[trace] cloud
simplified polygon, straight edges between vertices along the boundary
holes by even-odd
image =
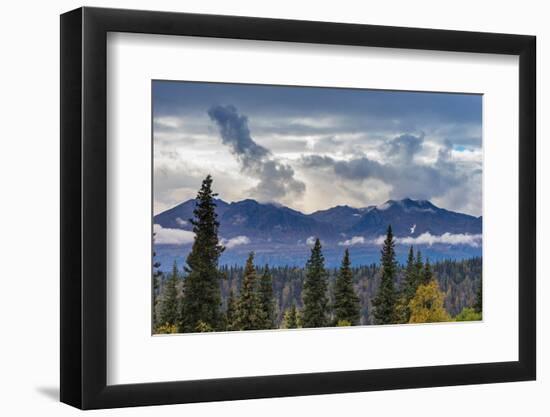
[[[479,170],[473,169],[471,164],[465,164],[454,159],[452,145],[449,141],[435,147],[432,143],[426,144],[424,135],[417,135],[405,134],[393,138],[385,145],[380,160],[374,160],[365,153],[343,159],[332,155],[305,155],[300,158],[301,167],[310,171],[316,171],[323,170],[334,175],[344,183],[355,183],[358,188],[367,180],[378,180],[391,187],[391,199],[400,199],[408,197],[415,199],[426,200],[437,198],[444,202],[453,202],[452,206],[444,206],[457,210],[466,206],[456,207],[458,194],[463,201],[473,201],[475,205],[481,205],[481,194],[477,185],[480,181],[478,174]],[[433,152],[432,148],[436,148],[434,158],[429,159],[421,158],[420,154],[428,151]],[[462,190],[472,190],[465,194]]]
[[[423,132],[421,135],[417,136],[410,134],[404,134],[396,137],[389,141],[387,155],[398,162],[407,164],[412,162],[414,155],[421,151],[424,138]]]
[[[482,242],[482,234],[452,234],[447,232],[439,236],[426,232],[416,237],[410,237],[396,238],[397,243],[405,245],[428,245],[430,246],[434,244],[465,245],[475,247],[479,247]]]
[[[220,244],[224,246],[228,249],[234,248],[235,247],[241,245],[249,244],[250,243],[250,239],[246,236],[241,235],[236,237],[228,239],[220,239]]]
[[[313,246],[315,244],[316,238],[315,236],[311,236],[306,239],[306,245]]]
[[[394,237],[395,244],[406,245],[426,245],[431,246],[435,244],[461,245],[465,245],[478,248],[482,243],[482,234],[453,234],[447,232],[441,235],[433,235],[429,232],[426,232],[416,237],[407,236],[405,237]],[[386,237],[387,236],[382,235],[371,239],[366,239],[361,236],[355,236],[350,239],[344,241],[338,242],[338,246],[369,245],[374,245],[378,246],[383,244]]]
[[[338,242],[338,245],[341,246],[351,246],[359,244],[365,244],[366,240],[364,237],[360,236],[355,236],[350,239],[346,240],[342,242]]]
[[[248,125],[248,120],[246,116],[240,115],[234,106],[222,106],[218,105],[210,108],[208,114],[218,127],[222,143],[230,147],[231,152],[240,163],[241,171],[260,181],[249,192],[260,201],[275,201],[289,197],[301,197],[305,191],[305,184],[301,181],[294,178],[295,172],[291,166],[277,158],[266,148],[255,142],[251,135]]]
[[[317,88],[304,88],[264,85],[249,85],[226,83],[205,83],[173,81],[153,81],[153,100],[155,115],[162,116],[177,108],[182,113],[187,113],[219,103],[222,98],[231,97],[232,102],[253,115],[268,113],[274,117],[287,117],[299,124],[317,126],[316,122],[320,115],[335,117],[341,116],[366,120],[369,124],[379,120],[385,123],[429,124],[449,122],[458,125],[481,123],[482,95],[473,95],[355,89]]]
[[[208,114],[213,121],[215,121],[219,129],[221,137],[223,143],[231,147],[232,151],[242,162],[246,166],[250,165],[266,156],[270,153],[267,149],[258,144],[252,139],[248,125],[248,121],[247,117],[243,115],[239,115],[237,109],[233,106],[222,106],[218,105],[212,107],[208,110]]]
[[[386,200],[407,197],[430,200],[443,207],[477,216],[481,214],[481,175],[472,175],[473,171],[482,169],[482,96],[474,95],[321,88],[304,88],[240,84],[155,81],[153,87],[153,109],[155,212],[159,212],[193,196],[205,175],[210,172],[216,180],[216,189],[224,200],[235,201],[246,198],[279,202],[295,209],[311,212],[340,204],[359,206],[374,205]],[[301,156],[310,154],[342,161],[336,174],[332,165],[320,169],[301,165]],[[236,124],[224,119],[223,126],[212,118],[208,111],[216,103],[233,105]],[[446,141],[452,142],[453,152],[440,154],[449,161],[440,169],[436,166],[440,148],[448,147]],[[283,165],[290,169],[278,169],[287,179],[274,178],[272,183],[266,182],[270,172]],[[264,167],[260,161],[273,160],[273,165]],[[452,176],[456,174],[459,180],[453,184]],[[359,174],[363,177],[354,179],[348,178]],[[220,122],[224,115],[217,113]],[[355,164],[344,164],[357,159]],[[228,106],[215,106],[227,110]]]
[[[188,222],[184,220],[179,217],[178,216],[175,220],[178,225],[180,226],[184,226],[188,224]]]
[[[381,245],[384,243],[386,237],[385,235],[381,235],[377,237],[369,240],[368,243],[380,246]],[[397,243],[399,243],[397,238],[394,237],[394,241]]]
[[[194,242],[195,234],[192,232],[179,229],[165,228],[158,224],[154,224],[153,229],[155,235],[154,238],[156,244],[167,244],[180,245],[189,244]]]

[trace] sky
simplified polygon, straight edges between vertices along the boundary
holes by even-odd
[[[354,89],[303,87],[171,81],[153,81],[154,215],[195,196],[203,178],[209,173],[214,177],[213,189],[227,202],[251,198],[264,202],[274,202],[308,213],[340,205],[364,207],[404,198],[429,200],[440,207],[477,216],[482,214],[482,95]]]

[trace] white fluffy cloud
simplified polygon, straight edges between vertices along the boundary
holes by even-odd
[[[179,217],[176,218],[176,223],[180,226],[184,226],[188,224],[188,222],[184,220]]]
[[[445,233],[439,236],[426,232],[416,237],[408,237],[396,238],[397,243],[408,245],[428,245],[430,246],[437,243],[455,245],[466,245],[474,247],[479,247],[482,242],[482,234],[457,234]]]
[[[250,239],[246,236],[242,235],[233,238],[227,239],[221,238],[220,243],[228,249],[241,245],[248,244],[250,243]]]
[[[365,244],[366,240],[364,237],[360,236],[354,236],[352,238],[338,243],[339,246],[351,246],[359,244]]]
[[[447,232],[441,235],[433,235],[428,232],[426,232],[416,237],[409,236],[405,237],[395,237],[394,240],[396,244],[407,245],[426,245],[431,246],[435,244],[466,245],[473,247],[479,247],[482,243],[482,234],[453,234]],[[361,236],[355,236],[350,239],[338,243],[339,246],[368,245],[382,245],[386,237],[382,235],[372,239],[366,239]]]
[[[165,228],[158,224],[154,224],[153,229],[155,236],[155,244],[170,244],[179,245],[193,243],[195,235],[193,232],[183,230],[179,229]]]
[[[306,243],[307,245],[312,246],[314,245],[316,240],[315,236],[311,236],[307,238]]]

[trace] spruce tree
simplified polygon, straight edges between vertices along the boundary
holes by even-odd
[[[428,285],[432,280],[433,279],[433,275],[430,264],[429,259],[427,259],[425,264],[422,278],[422,282],[424,285]]]
[[[303,328],[320,327],[325,327],[329,325],[328,313],[327,280],[327,273],[324,266],[324,257],[322,253],[320,240],[317,238],[311,251],[311,255],[306,265],[306,275],[303,287],[302,295],[303,299],[302,324]]]
[[[396,312],[396,306],[397,296],[394,285],[396,273],[395,247],[391,225],[388,225],[387,234],[381,252],[381,279],[378,291],[372,303],[374,307],[374,316],[376,324],[387,324],[396,323],[398,320]]]
[[[413,247],[411,246],[408,253],[407,262],[405,272],[405,276],[401,293],[400,307],[400,322],[407,323],[410,318],[410,312],[409,303],[415,295],[419,282],[417,270],[417,264],[414,257]]]
[[[174,261],[172,272],[165,284],[163,291],[163,296],[161,302],[160,316],[159,318],[160,324],[164,326],[169,325],[177,325],[179,313],[178,303],[177,286],[179,279],[177,265],[176,261]]]
[[[259,290],[260,314],[260,328],[265,329],[271,329],[275,327],[275,307],[273,295],[273,287],[271,274],[267,265],[266,265],[260,281]]]
[[[158,323],[157,310],[158,298],[160,286],[160,280],[162,276],[162,272],[160,269],[161,263],[155,260],[156,254],[155,250],[153,252],[152,279],[153,283],[152,288],[152,325],[153,331],[157,327]],[[153,234],[153,241],[154,243],[155,234]]]
[[[219,224],[215,210],[216,205],[214,198],[218,195],[212,192],[212,178],[209,174],[203,181],[196,198],[196,204],[193,213],[193,219],[190,219],[195,237],[191,251],[187,257],[185,270],[187,274],[184,281],[184,292],[181,313],[181,331],[186,332],[198,331],[197,325],[203,328],[219,329],[222,324],[220,282],[220,274],[218,270],[218,260],[224,248],[219,244],[218,233]]]
[[[237,300],[234,296],[233,290],[230,291],[227,302],[226,317],[226,330],[231,331],[236,329],[237,304]]]
[[[346,248],[339,273],[334,286],[334,302],[335,324],[342,322],[347,322],[353,325],[358,324],[360,316],[359,298],[356,294],[353,285],[351,266],[348,249]]]
[[[283,322],[283,324],[284,328],[289,329],[294,329],[299,327],[298,322],[298,315],[296,307],[294,303],[293,303],[289,309],[285,311]]]
[[[423,274],[424,266],[422,259],[421,251],[417,249],[417,253],[415,263],[415,270],[417,283],[416,284],[417,287],[422,284],[423,280],[422,278]]]
[[[473,307],[476,313],[482,313],[482,281],[480,280],[478,287],[477,285],[476,293],[476,297],[475,302]]]
[[[157,306],[158,302],[158,294],[160,286],[159,279],[157,276],[153,275],[152,302],[152,326],[154,330],[158,324]]]
[[[237,328],[240,330],[254,330],[261,329],[261,311],[260,300],[257,287],[258,283],[256,270],[253,262],[255,253],[251,252],[247,260],[244,272],[238,305],[237,322]]]

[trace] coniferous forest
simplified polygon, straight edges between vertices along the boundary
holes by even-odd
[[[161,272],[159,263],[153,258],[153,304],[152,308],[153,334],[307,328],[342,326],[471,321],[482,319],[482,257],[460,260],[448,260],[431,263],[418,248],[410,247],[406,263],[400,264],[396,259],[394,238],[391,225],[387,225],[386,237],[380,249],[380,262],[376,264],[353,266],[353,253],[342,247],[341,265],[337,268],[326,268],[321,241],[317,238],[311,248],[311,253],[304,267],[257,265],[252,251],[244,265],[219,265],[219,259],[224,250],[218,235],[219,224],[216,212],[215,194],[212,189],[212,178],[209,174],[204,180],[196,198],[196,204],[191,221],[195,237],[193,245],[184,265],[173,264],[171,272]]]

